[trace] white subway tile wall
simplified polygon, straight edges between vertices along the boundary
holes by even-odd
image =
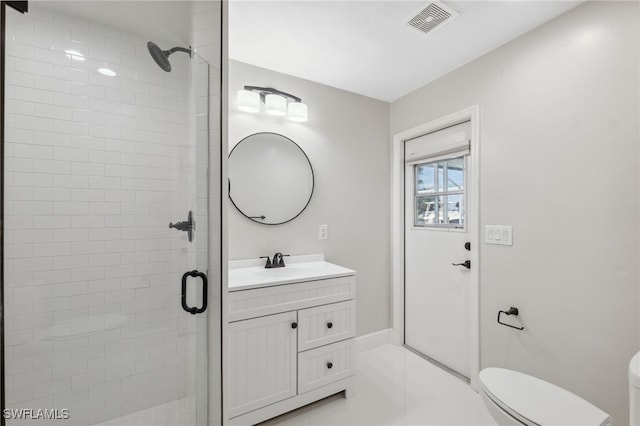
[[[5,315],[6,396],[8,408],[69,408],[72,418],[64,424],[94,424],[189,396],[192,386],[188,360],[198,327],[180,305],[180,279],[183,271],[207,267],[207,128],[195,128],[198,117],[207,115],[207,104],[193,87],[203,85],[191,84],[190,73],[202,74],[208,65],[190,62],[187,55],[172,55],[172,73],[165,73],[150,59],[145,37],[49,10],[32,3],[29,14],[10,13],[7,19],[5,209]],[[168,228],[168,223],[185,220],[192,209],[201,228],[191,244],[184,233]],[[109,68],[118,74],[111,78],[96,72],[98,68]],[[85,57],[83,62],[64,50],[74,50]],[[172,43],[153,40],[162,46]],[[202,362],[206,372],[206,351]]]

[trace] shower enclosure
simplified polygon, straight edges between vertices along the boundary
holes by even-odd
[[[125,425],[204,425],[221,423],[220,160],[221,2],[99,2],[32,1],[28,2],[2,2],[3,49],[2,196],[2,424]]]

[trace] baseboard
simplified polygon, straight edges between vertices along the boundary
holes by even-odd
[[[375,332],[365,335],[356,337],[355,341],[356,353],[362,352],[382,345],[387,344],[392,342],[392,329],[389,328]]]
[[[354,375],[335,382],[283,400],[249,412],[230,419],[223,424],[226,426],[245,426],[254,425],[312,403],[324,398],[343,391],[345,392],[345,398],[349,398],[353,396],[355,384]]]

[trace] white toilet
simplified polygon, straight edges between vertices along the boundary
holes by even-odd
[[[638,352],[632,359],[629,364],[629,385],[630,407],[630,426],[640,426],[640,352]]]
[[[580,397],[562,388],[537,378],[515,371],[499,368],[485,368],[479,374],[480,392],[484,402],[492,416],[499,425],[556,426],[605,426],[611,424],[609,415]]]

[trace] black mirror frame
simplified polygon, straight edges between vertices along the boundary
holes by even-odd
[[[290,222],[302,214],[310,203],[315,189],[315,176],[313,167],[305,151],[294,141],[290,138],[281,134],[273,132],[258,132],[247,136],[240,140],[234,147],[228,155],[229,160],[235,149],[244,141],[249,138],[257,135],[268,134],[280,136],[288,140],[301,151],[308,163],[311,171],[312,185],[308,200],[302,209],[293,217],[285,221],[277,223],[265,223],[255,219],[260,217],[251,217],[246,215],[235,203],[231,195],[231,182],[228,177],[228,196],[231,202],[238,212],[239,212],[246,218],[256,223],[269,226],[280,225]]]

